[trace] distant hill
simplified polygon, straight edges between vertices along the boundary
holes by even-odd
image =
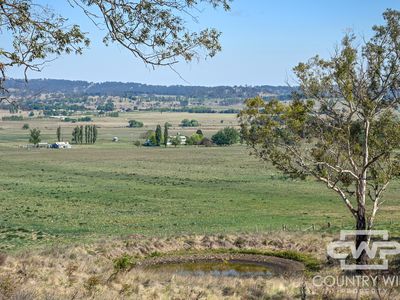
[[[56,79],[31,79],[27,84],[24,80],[18,79],[8,79],[6,82],[6,88],[8,88],[12,96],[17,97],[37,96],[41,94],[52,94],[55,98],[57,94],[69,97],[94,96],[117,96],[124,97],[145,95],[150,96],[156,95],[171,96],[179,96],[191,98],[205,99],[220,98],[218,99],[235,98],[239,98],[243,99],[248,97],[261,96],[265,97],[276,96],[283,99],[289,97],[294,88],[283,86],[271,86],[267,85],[259,86],[217,86],[213,87],[172,85],[173,86],[151,85],[136,83],[110,82],[95,83],[84,81],[58,80]]]

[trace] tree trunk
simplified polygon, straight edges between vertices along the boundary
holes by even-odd
[[[361,206],[359,206],[357,216],[356,230],[365,230],[367,229],[366,224],[365,207]],[[357,265],[367,265],[368,263],[368,258],[367,254],[365,250],[363,250],[361,254],[356,260]],[[356,235],[356,249],[359,249],[360,245],[364,243],[368,244],[368,235]]]

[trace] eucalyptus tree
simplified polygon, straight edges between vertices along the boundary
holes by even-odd
[[[288,104],[275,100],[266,102],[259,98],[246,100],[246,107],[239,115],[243,138],[252,149],[254,154],[264,160],[269,161],[277,168],[290,176],[304,178],[310,175],[337,194],[353,218],[356,230],[369,230],[374,228],[376,215],[385,201],[384,194],[391,180],[399,175],[400,167],[399,143],[400,139],[400,125],[398,113],[400,86],[400,11],[386,10],[383,15],[386,24],[373,27],[373,35],[369,40],[360,42],[353,34],[347,34],[329,60],[316,56],[305,63],[298,64],[294,69],[301,90]],[[356,236],[356,247],[369,242],[370,236],[368,234]],[[369,260],[364,250],[357,260],[358,264],[364,264]]]
[[[104,34],[103,42],[107,45],[111,43],[118,43],[135,57],[152,67],[161,66],[173,67],[179,60],[190,61],[202,56],[212,57],[222,49],[219,42],[220,32],[213,28],[206,28],[197,32],[189,28],[191,23],[199,21],[197,17],[206,4],[215,8],[221,7],[225,10],[229,10],[229,0],[140,0],[136,1],[124,0],[63,0],[68,2],[72,7],[83,12]],[[82,54],[83,50],[90,44],[88,33],[82,31],[79,24],[71,24],[67,19],[38,0],[0,0],[0,37],[11,42],[0,44],[0,101],[9,101],[5,87],[8,69],[18,67],[22,68],[26,79],[28,70],[40,71],[44,65],[60,55],[73,53]]]

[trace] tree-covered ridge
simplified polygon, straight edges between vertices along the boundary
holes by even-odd
[[[5,82],[7,88],[12,96],[17,97],[31,96],[40,94],[59,93],[76,97],[89,95],[112,96],[156,95],[166,95],[196,98],[246,98],[258,96],[273,96],[288,97],[294,89],[287,86],[272,86],[268,85],[258,86],[219,86],[213,87],[173,85],[169,86],[157,85],[150,85],[138,83],[108,82],[95,83],[84,81],[58,80],[54,79],[31,79],[27,84],[24,80],[18,79],[10,79]]]

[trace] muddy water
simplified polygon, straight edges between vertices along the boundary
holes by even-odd
[[[209,275],[220,277],[270,277],[276,275],[273,269],[261,264],[245,262],[231,261],[200,261],[198,262],[193,262],[171,263],[148,266],[147,269],[153,271],[171,273],[182,275],[204,276]]]

